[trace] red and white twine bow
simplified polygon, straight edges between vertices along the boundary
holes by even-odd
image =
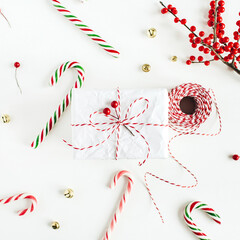
[[[80,151],[92,148],[97,147],[103,144],[115,133],[117,137],[116,144],[116,153],[115,158],[117,161],[118,156],[120,141],[120,134],[121,126],[126,126],[134,130],[144,141],[146,145],[147,153],[145,158],[142,162],[138,162],[140,166],[146,162],[149,157],[150,153],[150,146],[147,140],[135,126],[151,126],[158,127],[169,126],[165,124],[157,124],[149,123],[135,122],[131,121],[136,119],[147,111],[149,106],[149,100],[145,98],[141,97],[133,101],[129,106],[125,114],[122,114],[121,109],[121,104],[120,91],[121,90],[117,89],[117,97],[118,107],[115,109],[117,117],[111,115],[107,115],[102,112],[96,111],[90,115],[89,119],[89,123],[77,124],[72,124],[72,126],[77,127],[90,126],[94,127],[98,131],[105,132],[109,133],[107,137],[103,140],[97,144],[79,148],[71,144],[64,140],[63,141],[69,146],[76,150],[80,150]],[[136,115],[130,116],[131,111],[135,104],[141,101],[146,101],[146,106],[138,113]],[[105,116],[108,121],[104,122],[95,122],[91,119],[97,115]]]

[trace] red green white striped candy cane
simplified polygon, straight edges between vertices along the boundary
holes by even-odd
[[[69,105],[71,101],[72,97],[72,89],[71,89],[62,102],[54,112],[52,116],[51,116],[49,120],[34,141],[32,142],[31,147],[36,149],[39,145],[41,143],[42,143],[45,138],[49,133],[57,122],[58,120]],[[64,72],[69,69],[73,69],[77,71],[77,80],[75,83],[73,87],[76,88],[81,88],[84,81],[84,77],[85,73],[84,70],[81,65],[77,62],[66,62],[59,67],[52,76],[50,82],[50,83],[53,87],[58,81]]]
[[[190,203],[185,207],[185,208],[183,216],[186,223],[189,228],[195,235],[197,237],[201,240],[210,240],[210,239],[203,231],[198,228],[196,224],[193,220],[191,216],[192,211],[196,209],[202,210],[203,211],[207,213],[213,220],[219,224],[221,224],[220,216],[211,208],[206,204],[203,203],[199,201],[195,201]]]
[[[123,171],[119,171],[114,177],[110,185],[110,188],[112,188],[116,187],[118,180],[123,176],[127,177],[128,181],[127,183],[127,187],[124,193],[121,198],[120,202],[112,219],[109,226],[104,235],[103,240],[109,240],[114,229],[116,224],[117,224],[119,217],[128,198],[131,192],[133,183],[134,183],[133,178],[130,172],[129,172],[125,170],[121,170]]]
[[[18,211],[18,215],[21,216],[22,216],[26,214],[34,211],[36,207],[37,203],[37,199],[32,195],[24,193],[20,193],[22,194],[15,195],[7,198],[1,199],[0,200],[0,204],[5,204],[3,205],[19,200],[30,200],[30,202],[31,202],[29,207],[25,209]]]
[[[95,42],[106,51],[111,55],[116,58],[120,56],[119,55],[120,53],[110,45],[101,37],[97,34],[88,26],[80,20],[68,10],[57,0],[52,0],[52,3],[55,8],[61,13],[71,22],[77,27],[81,30]]]

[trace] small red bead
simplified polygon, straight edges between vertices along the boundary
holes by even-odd
[[[232,156],[232,159],[236,161],[239,160],[240,156],[239,158],[239,155],[235,154]]]
[[[105,115],[109,115],[111,112],[111,110],[109,108],[105,108],[104,110],[103,108],[103,112]]]
[[[192,32],[196,31],[196,27],[195,26],[191,26],[190,29]]]
[[[216,41],[213,45],[214,50],[215,49],[219,49],[220,48],[220,44],[217,42]]]
[[[196,59],[195,56],[190,56],[190,60],[193,61]]]
[[[187,20],[186,19],[182,19],[181,21],[181,25],[182,23],[183,25],[187,23]]]
[[[210,64],[210,61],[206,61],[203,63],[207,66],[211,65]]]
[[[118,102],[116,101],[112,101],[111,105],[113,108],[117,108],[118,106]]]
[[[19,62],[15,62],[14,65],[15,68],[19,68],[20,67],[20,63]]]
[[[168,9],[167,8],[163,8],[161,11],[162,14],[166,14],[168,11]]]
[[[177,23],[181,20],[177,17],[175,17],[174,22]]]
[[[191,63],[191,60],[187,60],[186,63],[187,65],[191,65],[192,61]]]
[[[203,61],[203,57],[201,56],[199,56],[198,59],[199,62]]]

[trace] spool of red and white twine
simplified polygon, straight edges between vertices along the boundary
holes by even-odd
[[[194,178],[195,183],[191,185],[183,185],[161,178],[154,174],[146,171],[144,178],[145,184],[149,194],[162,221],[164,224],[164,221],[159,209],[150,190],[147,178],[148,175],[153,177],[168,184],[178,187],[183,188],[193,188],[198,185],[198,181],[195,175],[186,167],[176,159],[172,153],[170,146],[171,142],[176,138],[183,135],[189,135],[212,136],[216,136],[221,133],[222,125],[219,109],[217,104],[215,95],[212,89],[208,90],[198,84],[186,83],[188,84],[182,84],[171,90],[169,94],[169,127],[178,133],[169,140],[168,148],[170,156]],[[214,103],[219,121],[219,128],[218,132],[214,133],[201,133],[196,131],[208,118],[212,111],[212,107]],[[195,100],[196,106],[195,112],[190,115],[183,113],[180,107],[180,101],[185,97],[191,97]]]

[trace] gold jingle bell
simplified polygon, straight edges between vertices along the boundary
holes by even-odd
[[[145,64],[142,66],[142,70],[145,72],[149,72],[151,70],[151,66],[149,64]]]
[[[172,62],[176,62],[178,58],[176,57],[178,56],[172,56],[171,59]]]
[[[156,37],[157,32],[155,28],[150,28],[149,30],[148,28],[147,34],[148,32],[148,37],[152,38]]]
[[[5,123],[9,123],[10,121],[10,116],[6,114],[4,114],[0,117],[2,118],[2,122]]]
[[[52,222],[52,225],[51,225],[54,230],[56,230],[60,228],[60,224],[59,223],[55,221],[56,222]]]
[[[71,189],[66,189],[64,192],[64,196],[67,198],[73,198],[74,194],[74,191]]]

